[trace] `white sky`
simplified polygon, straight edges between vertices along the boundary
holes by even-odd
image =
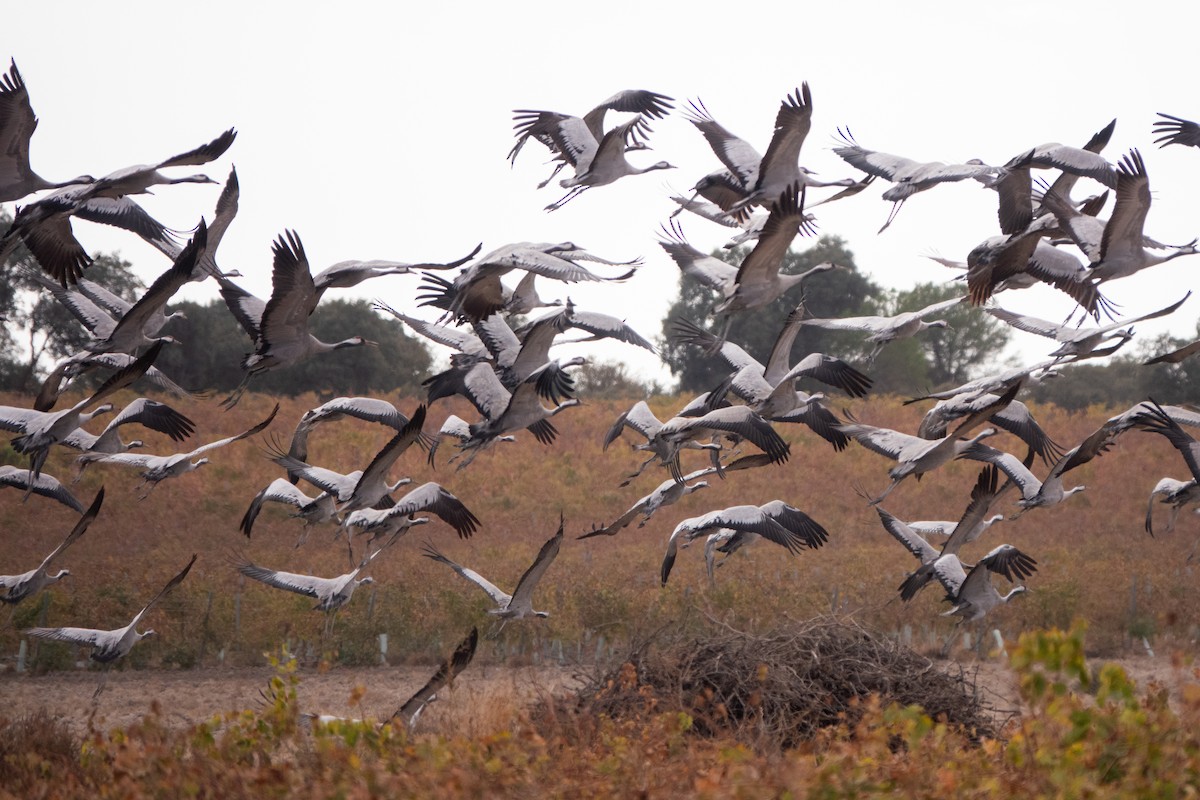
[[[1178,245],[1200,234],[1195,216],[1200,150],[1152,145],[1155,111],[1200,120],[1192,56],[1172,32],[1195,29],[1200,11],[1189,4],[1059,3],[606,3],[569,17],[570,7],[507,3],[381,4],[342,2],[311,11],[300,3],[26,3],[6,12],[7,48],[22,72],[41,123],[31,145],[33,168],[51,181],[157,161],[206,142],[231,125],[240,132],[228,154],[202,169],[222,183],[234,163],[241,183],[240,214],[221,245],[220,263],[247,276],[239,283],[264,298],[270,293],[270,242],[287,227],[298,231],[315,271],[344,259],[447,260],[514,241],[573,241],[609,259],[645,258],[646,264],[631,281],[611,289],[538,283],[543,297],[571,296],[580,307],[617,314],[651,339],[678,290],[678,269],[656,243],[659,226],[674,208],[667,187],[682,192],[719,165],[697,130],[677,114],[654,123],[653,152],[630,154],[639,166],[663,159],[677,166],[589,191],[556,213],[541,210],[564,190],[535,185],[548,174],[543,147],[531,142],[511,170],[512,109],[529,108],[580,114],[622,88],[645,88],[684,100],[700,96],[718,121],[765,152],[780,101],[804,80],[811,85],[815,116],[800,161],[823,178],[862,176],[830,152],[837,126],[850,126],[862,146],[921,160],[962,161],[975,157],[996,165],[1044,141],[1080,145],[1115,116],[1117,129],[1105,154],[1112,161],[1137,146],[1145,158],[1154,196],[1147,234]],[[890,208],[879,181],[857,197],[817,209],[820,231],[846,238],[860,268],[887,287],[948,278],[950,272],[921,256],[932,251],[959,260],[997,229],[994,195],[973,182],[941,186],[910,199],[889,231],[876,235]],[[1106,294],[1132,316],[1166,305],[1199,285],[1200,257],[1181,259],[1107,286]],[[169,227],[188,228],[211,214],[220,186],[180,185],[141,200],[149,212]],[[76,233],[89,250],[118,250],[148,282],[169,264],[128,233],[77,221]],[[381,278],[357,291],[429,320],[437,316],[414,301],[418,277]],[[1002,295],[1005,307],[1055,320],[1065,317],[1071,304],[1047,289]],[[1200,301],[1192,298],[1173,318],[1138,324],[1139,335],[1193,335]],[[633,347],[591,348],[600,357],[624,359],[640,376],[669,380],[655,358]],[[685,214],[685,234],[702,251],[724,243],[728,230]],[[1054,348],[1036,336],[1013,332],[1020,355],[1031,360]],[[188,300],[216,298],[215,284],[186,289]]]

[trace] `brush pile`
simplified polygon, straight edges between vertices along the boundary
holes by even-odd
[[[682,711],[693,717],[693,730],[703,735],[732,735],[758,743],[771,742],[788,749],[813,738],[820,729],[843,723],[854,726],[863,703],[874,694],[883,704],[920,705],[932,718],[943,719],[974,738],[997,735],[997,711],[981,698],[972,676],[962,669],[950,672],[892,640],[870,632],[842,617],[818,617],[758,636],[715,625],[701,636],[651,641],[617,669],[589,681],[577,694],[580,712],[623,718],[651,712]]]

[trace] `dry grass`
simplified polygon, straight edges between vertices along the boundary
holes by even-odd
[[[2,792],[12,792],[13,797],[33,798],[41,795],[47,789],[51,779],[64,781],[81,778],[82,772],[80,761],[81,740],[73,735],[64,721],[43,710],[11,719],[0,714],[0,787]]]
[[[304,547],[294,548],[301,526],[280,508],[265,509],[249,542],[237,531],[238,523],[253,494],[279,474],[250,440],[210,453],[212,465],[162,485],[143,501],[135,499],[136,476],[117,467],[92,466],[75,489],[85,502],[105,483],[109,501],[94,525],[61,561],[72,577],[14,611],[13,623],[0,629],[0,663],[13,662],[21,629],[39,624],[113,627],[123,624],[195,551],[201,555],[187,581],[148,620],[161,635],[136,647],[126,668],[146,665],[257,664],[285,642],[292,652],[342,664],[377,663],[377,634],[388,633],[392,664],[437,660],[474,623],[493,630],[483,593],[419,553],[424,539],[510,590],[563,513],[571,536],[612,519],[666,476],[653,468],[624,490],[616,485],[641,459],[623,443],[600,449],[607,426],[633,401],[588,403],[557,418],[560,440],[547,449],[526,436],[482,454],[469,469],[431,468],[414,448],[393,472],[445,484],[484,521],[479,533],[465,542],[439,521],[416,529],[370,567],[377,584],[362,589],[337,620],[333,636],[322,641],[323,618],[309,600],[246,581],[227,564],[234,550],[270,567],[330,576],[347,569],[344,543],[332,541],[332,528],[315,528]],[[800,426],[780,426],[793,451],[786,465],[732,475],[662,511],[642,529],[632,527],[613,537],[567,542],[535,596],[535,604],[552,612],[549,620],[511,625],[479,651],[483,663],[605,659],[664,625],[694,625],[705,613],[749,634],[770,631],[783,619],[805,619],[833,611],[852,614],[862,627],[899,636],[908,625],[917,651],[935,651],[955,624],[940,618],[940,593],[931,588],[908,605],[896,600],[896,588],[914,565],[852,489],[857,481],[876,491],[884,486],[889,462],[855,445],[839,455]],[[1157,647],[1192,647],[1200,606],[1187,556],[1195,536],[1195,518],[1182,519],[1177,533],[1150,540],[1141,528],[1147,494],[1159,477],[1184,470],[1176,452],[1159,438],[1131,432],[1108,454],[1076,472],[1089,489],[1058,508],[1035,511],[993,529],[968,559],[1005,540],[1032,554],[1040,564],[1030,592],[988,618],[1011,641],[1021,630],[1067,625],[1077,616],[1089,622],[1089,645],[1095,653],[1118,654],[1148,636]],[[720,507],[777,498],[806,510],[831,533],[828,546],[792,557],[765,543],[734,555],[709,587],[697,548],[683,551],[666,589],[657,584],[665,540],[678,520]],[[69,530],[75,516],[64,507],[0,490],[0,522],[7,534],[1,573],[28,569]],[[908,481],[888,498],[887,509],[904,519],[957,518],[978,470],[975,464],[956,461],[921,482]],[[347,421],[324,426],[311,439],[312,461],[347,471],[360,467],[389,438],[385,429]],[[250,394],[228,414],[208,403],[183,409],[197,422],[196,444],[242,430],[267,414],[275,399]],[[1064,447],[1080,440],[1112,412],[1101,408],[1075,415],[1040,406],[1033,412]],[[914,430],[922,410],[886,397],[855,402],[855,414],[865,422]],[[76,661],[75,649],[35,643],[39,669],[60,669]],[[275,427],[285,438],[304,410],[321,402],[312,396],[285,400]],[[55,453],[46,470],[69,480],[70,453]],[[456,401],[432,409],[430,429],[448,413],[471,414]],[[651,398],[652,409],[665,418],[679,402],[674,398]],[[401,410],[412,411],[415,399],[389,397]],[[171,452],[170,444],[152,439],[149,452]],[[1017,449],[1008,436],[995,444]]]

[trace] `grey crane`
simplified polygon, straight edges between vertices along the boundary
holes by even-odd
[[[71,221],[76,217],[129,230],[160,250],[173,243],[179,232],[166,227],[154,219],[130,197],[116,199],[91,197],[93,184],[70,184],[19,208],[8,230],[0,240],[0,262],[6,260],[20,243],[26,247],[43,270],[65,287],[77,281],[93,260],[74,236]]]
[[[44,588],[70,575],[70,570],[62,569],[51,575],[48,568],[67,548],[84,534],[99,512],[104,500],[104,487],[100,488],[91,504],[78,520],[63,541],[33,569],[19,575],[0,575],[0,601],[11,604],[15,604],[38,593]]]
[[[882,494],[870,501],[872,505],[878,505],[901,482],[911,475],[920,475],[933,470],[963,455],[973,444],[996,433],[995,428],[986,428],[967,441],[959,438],[989,419],[993,413],[1006,406],[1015,396],[1020,387],[1019,381],[995,402],[971,414],[948,435],[938,439],[929,440],[890,429],[868,425],[852,421],[838,426],[841,431],[869,449],[898,462],[889,472],[891,482]]]
[[[1154,134],[1160,137],[1154,141],[1164,147],[1173,144],[1185,146],[1200,147],[1200,124],[1175,116],[1159,112],[1157,115],[1164,118],[1154,122]]]
[[[808,186],[852,186],[853,180],[825,182],[812,177],[814,173],[799,165],[799,153],[810,129],[813,107],[810,87],[805,83],[782,101],[776,116],[774,131],[765,156],[761,156],[748,142],[733,134],[715,120],[701,100],[690,101],[685,116],[701,133],[724,166],[722,170],[707,175],[692,188],[695,194],[704,197],[737,219],[746,219],[745,209],[754,204],[769,205],[793,183]]]
[[[429,466],[435,466],[435,457],[438,449],[444,439],[455,439],[460,446],[466,444],[471,438],[470,424],[453,413],[447,416],[429,448],[428,459]],[[493,438],[487,443],[479,447],[486,447],[497,442],[513,442],[517,439],[511,435],[501,435]],[[463,451],[451,456],[447,463],[453,463]]]
[[[1163,477],[1155,486],[1148,499],[1145,523],[1145,529],[1152,537],[1154,533],[1152,516],[1156,498],[1160,504],[1168,506],[1169,510],[1165,530],[1166,534],[1172,532],[1180,512],[1185,506],[1200,504],[1200,483],[1194,478],[1187,481],[1182,481],[1169,477]]]
[[[175,342],[174,337],[157,335],[165,318],[163,309],[168,301],[189,281],[200,256],[207,247],[207,229],[202,219],[197,231],[171,267],[160,275],[142,295],[112,326],[97,327],[93,332],[96,339],[86,344],[85,349],[91,353],[112,352],[132,354],[159,341]]]
[[[635,450],[649,451],[653,454],[644,461],[636,471],[630,475],[620,485],[625,486],[644,471],[645,467],[657,459],[664,462],[669,456],[668,451],[656,435],[663,423],[653,412],[644,400],[638,402],[620,415],[607,432],[603,444],[604,451],[619,438],[626,427],[645,437],[646,441],[633,445]],[[705,449],[713,453],[714,466],[719,458],[720,445],[716,443],[702,444],[694,439],[689,439],[681,443],[681,447],[692,449]]]
[[[512,315],[525,315],[538,308],[562,306],[562,300],[545,300],[538,294],[535,284],[538,277],[538,273],[526,272],[511,290],[507,291],[503,309],[504,313]]]
[[[643,516],[637,527],[643,527],[652,515],[661,507],[673,504],[685,496],[708,487],[709,482],[697,478],[717,472],[716,468],[709,468],[695,471],[684,476],[682,481],[676,481],[673,477],[664,481],[649,494],[638,500],[623,514],[607,525],[594,527],[577,538],[581,539],[597,536],[613,536],[629,525],[640,515]]]
[[[1002,234],[1017,234],[1024,230],[1035,218],[1032,175],[1032,169],[1060,169],[1060,177],[1045,191],[1049,194],[1066,198],[1078,177],[1088,177],[1110,188],[1117,188],[1117,174],[1115,168],[1098,153],[1107,142],[1115,125],[1113,121],[1082,148],[1055,143],[1046,143],[1019,154],[998,170],[997,174],[979,176],[980,182],[997,190],[999,197],[999,221]]]
[[[907,602],[935,577],[933,566],[939,557],[948,554],[958,555],[963,546],[977,540],[991,525],[1004,519],[1002,514],[989,516],[988,512],[1010,485],[998,486],[998,469],[993,465],[988,465],[981,472],[972,489],[970,501],[959,520],[940,548],[932,546],[909,525],[877,506],[876,510],[885,529],[921,561],[920,567],[908,576],[899,588],[901,599]],[[1004,563],[1005,576],[1012,580],[1025,578],[1034,571],[1036,563],[1031,557]]]
[[[811,177],[811,172],[799,165],[799,153],[811,127],[813,103],[809,86],[805,83],[782,101],[777,114],[772,137],[765,154],[750,175],[739,167],[738,177],[743,179],[747,194],[732,206],[733,211],[756,204],[769,207],[777,202],[777,198],[795,186],[853,185],[853,180],[824,183]]]
[[[303,531],[296,545],[298,548],[306,540],[310,527],[323,522],[331,521],[339,525],[341,521],[336,512],[336,496],[324,491],[316,497],[310,497],[300,490],[285,478],[277,478],[255,496],[239,524],[239,529],[247,538],[251,537],[253,526],[265,502],[273,502],[293,506],[297,511],[292,515],[305,521]]]
[[[24,278],[38,284],[47,291],[98,340],[107,339],[121,318],[132,309],[134,303],[113,293],[92,281],[82,278],[71,287],[63,286],[37,270],[22,265],[18,271]],[[171,319],[187,317],[181,312],[166,313],[164,304],[146,321],[145,331],[148,336],[155,336]],[[68,360],[80,360],[87,357],[87,350]]]
[[[1098,327],[1083,327],[1057,324],[1037,317],[1017,313],[998,307],[985,308],[986,312],[1019,330],[1053,339],[1061,345],[1048,355],[1059,360],[1070,358],[1072,363],[1098,354],[1100,346],[1105,342],[1115,338],[1122,344],[1132,336],[1130,327],[1135,323],[1164,316],[1177,310],[1190,296],[1191,290],[1183,298],[1164,308],[1130,319],[1116,320]]]
[[[935,574],[947,592],[948,600],[954,605],[950,610],[943,612],[943,616],[959,616],[964,623],[981,619],[993,609],[1007,602],[1017,595],[1028,590],[1024,585],[1017,585],[1005,595],[1000,595],[991,582],[990,573],[1016,569],[1014,565],[1035,563],[1030,557],[1009,544],[1002,544],[983,557],[967,572],[956,555],[948,554],[937,559],[933,566]]]
[[[714,348],[734,371],[725,383],[710,393],[708,406],[713,409],[728,391],[743,399],[751,409],[767,420],[803,423],[840,451],[850,441],[834,427],[841,421],[821,404],[822,394],[809,394],[794,388],[800,378],[810,378],[844,390],[852,397],[865,396],[871,385],[871,379],[840,359],[813,352],[791,366],[791,352],[803,315],[803,304],[790,313],[774,344],[765,367],[735,343],[725,342],[686,319],[673,320],[668,331],[672,342],[702,347],[711,352]]]
[[[514,331],[503,322],[492,317],[475,327],[482,341],[494,358],[498,374],[506,388],[512,389],[528,378],[550,360],[549,352],[560,335],[571,329],[577,329],[590,335],[568,342],[575,343],[611,339],[643,348],[657,354],[656,347],[621,319],[607,314],[579,310],[569,297],[561,310],[543,315]]]
[[[223,154],[236,134],[231,128],[211,142],[153,165],[140,165],[122,169],[88,183],[67,185],[20,209],[0,243],[0,261],[6,259],[19,241],[27,247],[44,270],[64,286],[77,280],[92,260],[75,237],[71,225],[72,218],[77,217],[130,230],[163,252],[169,253],[177,245],[172,240],[179,232],[167,228],[152,218],[127,195],[143,193],[153,185],[181,183],[216,183],[205,175],[195,175],[182,178],[169,178],[158,171],[167,167],[207,163]]]
[[[428,272],[421,287],[424,293],[416,296],[422,306],[428,305],[443,309],[444,313],[440,321],[452,320],[477,323],[504,309],[508,299],[500,277],[516,269],[568,283],[587,282],[621,282],[632,276],[641,263],[641,259],[619,262],[599,257],[571,242],[516,242],[505,245],[477,258],[469,264],[451,281]],[[628,268],[622,273],[612,277],[602,276],[584,267],[581,262]]]
[[[723,299],[713,310],[726,321],[720,340],[726,340],[734,313],[757,309],[773,302],[814,274],[832,269],[837,265],[824,263],[802,273],[793,275],[779,272],[786,254],[798,232],[810,235],[814,232],[803,213],[804,190],[794,184],[778,196],[771,209],[771,213],[754,247],[736,270],[726,263],[698,251],[688,243],[677,225],[664,229],[664,238],[659,242],[684,273],[720,292]]]
[[[921,332],[933,328],[947,328],[948,324],[945,319],[927,320],[927,317],[947,311],[966,300],[965,296],[937,302],[915,311],[905,312],[890,316],[869,316],[834,318],[812,318],[799,320],[800,325],[813,326],[831,330],[854,330],[869,333],[867,339],[875,345],[868,358],[868,364],[872,364],[883,347],[894,341],[912,337]]]
[[[715,569],[724,565],[733,554],[746,546],[754,543],[763,539],[761,535],[753,531],[731,527],[723,527],[707,535],[704,551],[707,578],[711,583],[715,581]],[[780,508],[792,508],[779,501],[773,501]],[[724,558],[718,563],[715,559],[718,552],[723,554]],[[689,538],[680,547],[687,547],[693,539]],[[761,508],[771,508],[773,504],[767,504]],[[791,509],[794,513],[804,514],[796,509]]]
[[[0,428],[22,433],[11,442],[16,451],[30,455],[31,472],[34,478],[38,476],[52,446],[59,443],[67,436],[98,413],[105,413],[112,410],[112,404],[99,402],[132,383],[143,374],[156,358],[162,346],[162,342],[157,342],[140,357],[112,375],[91,395],[69,408],[56,412],[42,412],[14,407],[0,406]]]
[[[575,166],[575,176],[560,181],[560,186],[569,190],[562,198],[546,206],[545,210],[552,211],[559,209],[588,189],[613,183],[622,178],[657,170],[674,169],[673,165],[666,161],[659,161],[644,167],[638,167],[630,163],[626,157],[626,151],[639,130],[648,130],[648,126],[638,117],[606,132],[597,142],[591,135],[579,136],[582,131],[577,127],[556,127],[552,134],[564,155]]]
[[[489,359],[504,389],[513,391],[550,362],[550,351],[560,335],[574,327],[591,334],[588,338],[572,340],[572,343],[609,338],[643,347],[656,353],[654,346],[622,320],[606,314],[577,310],[569,298],[562,310],[544,315],[514,331],[500,315],[496,314],[473,324],[477,337],[462,336],[458,338],[459,346],[470,351],[459,357],[452,357],[449,369],[422,382],[429,388],[428,403],[455,394],[470,393],[465,384],[466,375],[478,362]],[[441,331],[425,329],[428,334],[445,342],[457,341],[452,337],[440,336]],[[476,338],[484,353],[476,350]],[[573,358],[572,363],[583,363]]]
[[[1099,259],[1092,264],[1088,275],[1095,283],[1128,276],[1178,257],[1197,253],[1196,240],[1161,255],[1145,249],[1144,226],[1151,204],[1151,194],[1144,162],[1138,151],[1134,149],[1121,159],[1118,169],[1118,180],[1114,210],[1104,230]]]
[[[682,211],[687,210],[709,221],[726,227],[740,229],[739,233],[733,235],[723,246],[726,250],[757,240],[770,213],[763,210],[741,218],[725,211],[717,204],[688,198],[678,195],[673,195],[669,198],[681,207],[672,213],[672,218],[678,216]]]
[[[840,359],[818,353],[808,354],[793,366],[791,354],[796,337],[804,323],[804,305],[800,305],[789,314],[774,343],[765,365],[752,357],[740,346],[722,339],[686,319],[671,320],[668,333],[673,343],[695,346],[719,354],[736,375],[730,388],[765,416],[788,411],[795,406],[794,399],[786,396],[787,390],[800,378],[810,378],[844,391],[852,397],[866,396],[872,382],[870,378]],[[785,387],[778,397],[771,395]]]
[[[890,226],[906,199],[915,194],[942,183],[995,175],[999,169],[975,160],[960,164],[948,164],[941,162],[918,162],[904,157],[865,149],[856,142],[849,128],[839,129],[840,145],[833,148],[834,153],[856,168],[892,182],[893,186],[883,193],[882,198],[893,202],[893,207],[880,232]]]
[[[247,577],[275,588],[315,598],[318,602],[313,608],[328,614],[325,630],[326,635],[331,629],[335,612],[349,603],[356,589],[361,585],[374,583],[372,576],[357,577],[392,543],[390,539],[377,549],[365,555],[354,569],[347,573],[331,578],[327,578],[271,569],[257,565],[244,558],[238,558],[234,565],[239,572]]]
[[[30,494],[37,494],[55,500],[82,515],[84,508],[78,499],[56,478],[43,472],[35,477],[31,470],[23,469],[10,465],[2,465],[0,469],[0,488],[7,487],[19,488],[24,492],[26,497]]]
[[[406,479],[394,484],[387,483],[387,474],[398,458],[415,443],[423,442],[422,426],[425,420],[425,405],[420,405],[406,423],[376,454],[366,468],[359,473],[344,476],[306,464],[288,455],[274,451],[272,460],[289,471],[289,475],[296,475],[337,497],[339,513],[344,513],[372,507],[399,486],[411,482]]]
[[[487,362],[480,362],[462,372],[451,370],[427,380],[431,397],[442,397],[457,394],[465,395],[485,418],[481,421],[470,425],[467,438],[461,441],[460,452],[467,452],[458,469],[468,466],[478,453],[500,437],[524,428],[528,429],[541,444],[550,445],[557,436],[557,430],[549,419],[568,408],[579,405],[579,400],[573,397],[574,383],[566,368],[584,363],[581,357],[563,363],[549,362],[532,373],[510,392]],[[550,408],[542,404],[543,398],[556,405]]]
[[[981,307],[996,291],[1006,288],[1022,288],[1043,283],[1065,293],[1089,314],[1098,319],[1102,312],[1112,317],[1114,310],[1112,303],[1099,291],[1098,282],[1089,279],[1088,269],[1074,255],[1043,240],[1051,229],[1050,224],[1036,222],[1020,234],[990,237],[979,244],[968,254],[966,279],[970,304]]]
[[[1110,164],[1106,173],[1097,158],[1110,141],[1116,125],[1115,117],[1104,127],[1095,133],[1082,147],[1083,153],[1068,153],[1086,168],[1098,170],[1102,176],[1099,180],[1106,185],[1115,185],[1116,173]],[[1033,217],[1038,216],[1046,212],[1045,196],[1052,195],[1070,202],[1071,192],[1081,175],[1079,170],[1071,170],[1063,169],[1053,182],[1046,186],[1043,195],[1041,207],[1033,209]],[[1100,205],[1088,212],[1093,214],[1098,213]],[[1083,204],[1086,208],[1090,201]],[[1108,195],[1106,190],[1103,195]]]
[[[121,441],[119,437],[119,427],[129,424],[139,424],[166,435],[174,441],[182,441],[194,433],[194,422],[168,405],[142,397],[131,402],[115,415],[100,434],[95,436],[80,428],[63,437],[60,444],[87,452],[102,453],[118,453],[143,446],[142,440]]]
[[[799,553],[802,547],[817,549],[828,540],[828,532],[806,513],[780,500],[774,500],[759,506],[747,504],[733,506],[683,520],[676,526],[668,540],[666,553],[660,569],[661,584],[665,586],[673,567],[678,549],[689,544],[697,538],[725,529],[764,538],[787,549],[792,554]],[[745,538],[738,546],[746,543]]]
[[[473,359],[483,359],[488,357],[488,349],[478,335],[452,326],[427,321],[399,312],[383,300],[377,299],[372,302],[372,308],[386,313],[401,321],[416,333],[432,341],[450,348]],[[475,325],[485,325],[501,319],[499,313],[493,313]]]
[[[1151,365],[1159,363],[1179,363],[1188,358],[1200,352],[1200,339],[1182,347],[1164,354],[1152,358],[1144,362],[1145,365]]]
[[[1081,485],[1066,490],[1063,483],[1065,474],[1103,454],[1112,446],[1118,436],[1135,423],[1136,411],[1127,420],[1125,415],[1119,415],[1108,420],[1075,447],[1065,453],[1055,461],[1045,479],[1039,481],[1028,469],[1029,458],[1024,463],[1011,455],[979,443],[974,444],[961,457],[992,463],[1006,473],[1021,493],[1020,510],[1014,514],[1014,518],[1033,508],[1057,505],[1073,494],[1084,491],[1086,487]]]
[[[27,87],[13,59],[8,72],[0,75],[0,169],[0,203],[18,200],[36,191],[61,188],[69,185],[91,183],[95,179],[89,175],[82,175],[71,180],[58,183],[48,181],[33,171],[30,163],[29,146],[38,121],[31,106]]]
[[[168,158],[154,164],[136,165],[123,168],[97,179],[93,185],[91,196],[98,197],[120,198],[126,195],[147,193],[152,186],[186,183],[217,183],[206,175],[198,174],[173,178],[163,174],[160,170],[174,167],[206,164],[222,156],[236,138],[236,130],[230,128],[209,142],[191,150]]]
[[[397,500],[391,508],[383,509],[364,508],[349,514],[344,523],[345,528],[358,528],[372,535],[372,541],[377,538],[395,535],[410,527],[413,515],[422,512],[428,512],[437,516],[453,528],[460,538],[469,538],[478,528],[480,521],[457,497],[438,483],[428,482],[413,489]]]
[[[91,648],[90,660],[108,666],[117,659],[127,655],[139,641],[156,633],[152,628],[140,632],[136,629],[147,613],[183,581],[196,561],[197,556],[193,554],[187,565],[166,584],[133,618],[125,627],[111,630],[103,630],[75,627],[33,628],[23,631],[24,635]],[[107,668],[92,698],[98,697],[106,685]]]
[[[324,423],[338,421],[349,417],[386,426],[398,432],[411,422],[409,418],[397,410],[393,404],[383,399],[367,397],[339,397],[328,401],[317,407],[306,411],[302,416],[294,431],[287,454],[298,461],[306,462],[308,458],[308,437],[318,427]],[[294,483],[297,477],[289,472],[289,479]]]
[[[1056,360],[1053,359],[1021,367],[1016,367],[969,381],[956,387],[911,398],[903,402],[907,405],[929,399],[943,400],[957,398],[961,401],[972,401],[987,393],[1004,392],[1019,384],[1028,387],[1036,385],[1047,378],[1057,375],[1057,371],[1053,370]]]
[[[438,699],[438,693],[453,682],[456,677],[471,663],[476,651],[478,640],[478,627],[473,627],[468,635],[457,647],[449,659],[442,663],[434,675],[405,702],[392,716],[392,721],[398,721],[410,730],[414,728],[422,711],[431,703]]]
[[[412,263],[378,259],[370,260],[346,260],[338,262],[322,270],[312,277],[318,301],[327,288],[351,288],[369,279],[390,275],[400,275],[411,274],[418,270],[445,270],[460,267],[478,254],[482,246],[476,246],[474,250],[466,256],[451,262],[432,262]]]
[[[666,466],[675,480],[682,482],[683,476],[679,460],[680,451],[693,440],[729,434],[750,442],[763,451],[772,463],[779,464],[787,461],[790,454],[790,447],[766,420],[746,406],[729,406],[691,417],[677,416],[664,422],[649,442],[650,449],[655,452]]]
[[[49,411],[55,406],[64,389],[63,383],[64,379],[73,378],[99,368],[117,371],[136,361],[136,357],[126,354],[108,353],[92,354],[83,352],[66,359],[55,366],[43,383],[34,402],[34,409],[40,411]],[[191,392],[178,385],[160,370],[152,365],[144,373],[145,378],[163,390],[181,398],[195,400],[207,396],[206,392]]]
[[[409,731],[414,729],[423,710],[438,699],[441,691],[451,684],[473,659],[478,644],[478,627],[473,627],[471,631],[458,645],[449,658],[442,662],[435,673],[401,705],[393,715],[381,724],[402,725]],[[299,712],[300,723],[311,728],[314,724],[325,725],[347,724],[352,725],[363,725],[359,719],[311,712]],[[280,692],[285,687],[282,679],[274,677],[267,690],[260,690],[261,702],[267,707],[279,707],[281,703],[291,702],[291,698],[281,697]]]
[[[309,318],[319,298],[310,270],[308,259],[298,235],[289,229],[273,243],[272,295],[265,305],[227,280],[221,280],[222,296],[239,322],[255,341],[255,351],[246,356],[242,363],[245,374],[240,384],[222,404],[229,408],[236,404],[244,393],[250,378],[263,372],[287,367],[317,355],[347,348],[375,344],[359,335],[332,343],[321,341],[309,333]]]
[[[1012,400],[1009,405],[993,414],[990,421],[995,426],[1018,437],[1029,447],[1028,462],[1036,455],[1048,464],[1059,459],[1063,454],[1061,447],[1047,434],[1034,418],[1028,407],[1020,401]],[[926,439],[935,439],[944,436],[949,424],[997,401],[1000,397],[992,392],[972,396],[965,394],[939,400],[921,421],[916,435]]]
[[[623,90],[594,107],[581,118],[557,112],[526,109],[513,110],[517,140],[508,155],[511,164],[515,165],[515,160],[529,139],[537,140],[550,150],[556,165],[553,173],[537,187],[544,188],[565,166],[577,164],[578,156],[572,149],[563,147],[562,130],[570,131],[573,142],[600,142],[605,136],[604,121],[609,110],[639,115],[626,147],[631,150],[649,149],[644,141],[650,132],[648,120],[664,118],[673,108],[671,97],[647,90]]]
[[[187,452],[165,455],[138,454],[126,452],[108,454],[91,452],[83,454],[78,460],[83,467],[98,462],[120,464],[140,470],[141,481],[139,499],[145,499],[159,482],[178,477],[198,469],[210,462],[207,457],[195,459],[205,453],[259,433],[271,424],[279,410],[277,403],[270,414],[262,421],[241,433],[208,443]]]
[[[1141,410],[1132,420],[1138,429],[1161,435],[1169,441],[1173,447],[1179,451],[1194,480],[1200,481],[1200,442],[1185,431],[1174,417],[1152,398],[1141,405]]]
[[[521,577],[511,595],[506,593],[474,570],[462,566],[444,556],[430,544],[426,543],[424,552],[425,556],[448,566],[465,579],[479,586],[493,602],[494,606],[487,612],[503,619],[502,625],[513,619],[523,619],[533,617],[549,617],[549,612],[534,610],[532,602],[532,594],[557,556],[561,546],[565,521],[560,514],[560,524],[555,535],[544,543],[534,561]]]

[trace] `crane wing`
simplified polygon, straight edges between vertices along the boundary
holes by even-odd
[[[478,641],[478,628],[472,628],[471,632],[457,647],[449,660],[444,662],[424,686],[415,692],[395,713],[391,719],[400,719],[407,727],[411,727],[426,704],[435,699],[436,693],[449,684],[469,665],[474,656]]]

